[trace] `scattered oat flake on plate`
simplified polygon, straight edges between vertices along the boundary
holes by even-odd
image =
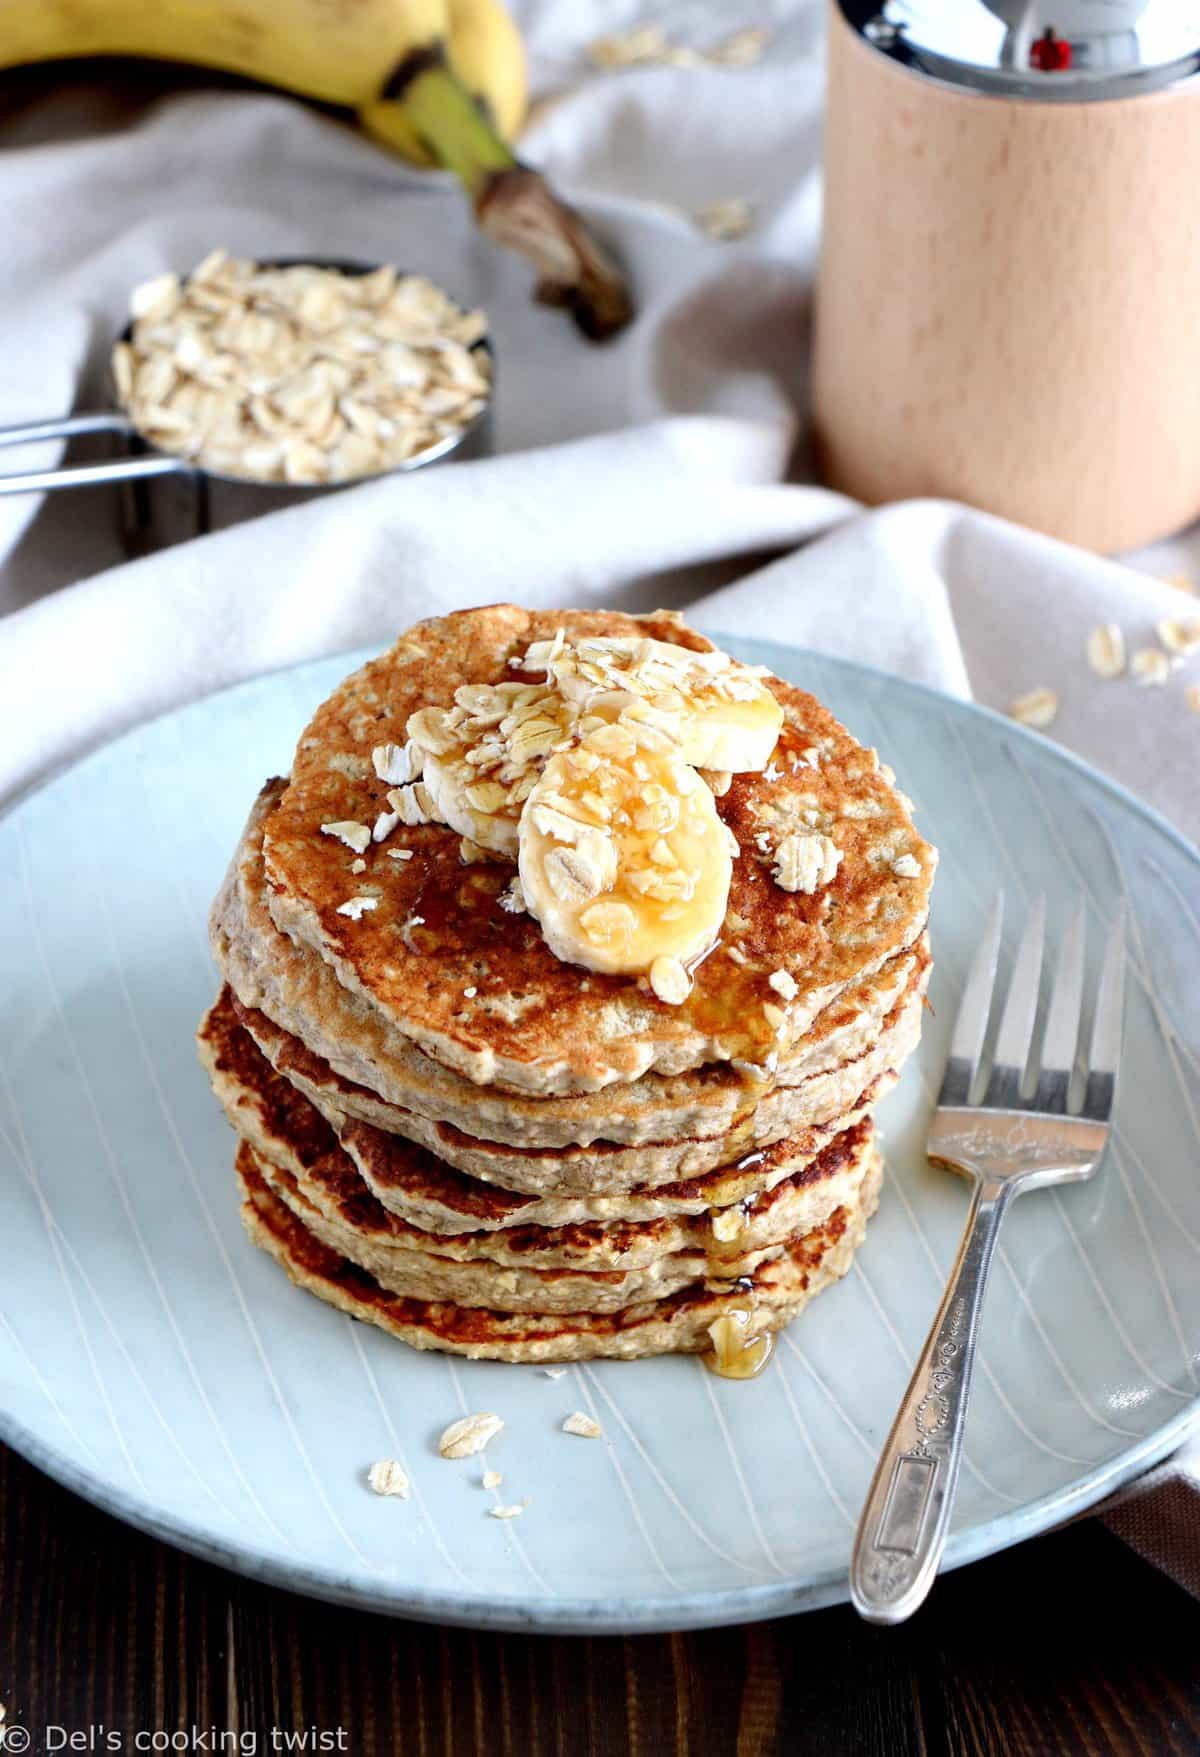
[[[340,820],[320,824],[321,834],[335,838],[361,856],[371,840],[371,831],[366,824],[352,820]]]
[[[754,207],[746,198],[730,197],[709,202],[693,211],[692,218],[697,228],[713,241],[722,242],[735,241],[746,236],[752,230],[755,219]]]
[[[398,849],[387,849],[388,857],[394,860],[401,861],[411,860],[415,851],[409,848]]]
[[[562,1425],[562,1431],[567,1434],[591,1439],[602,1438],[603,1431],[600,1424],[585,1412],[577,1411],[567,1416]]]
[[[555,1381],[565,1375],[567,1369],[562,1366],[547,1366],[540,1369],[545,1376]]]
[[[1134,653],[1130,662],[1130,670],[1136,682],[1143,687],[1164,685],[1167,681],[1170,671],[1170,659],[1160,648],[1143,647]]]
[[[1094,673],[1105,678],[1113,678],[1121,675],[1125,667],[1125,644],[1122,630],[1115,622],[1095,626],[1089,633],[1086,650],[1088,662]]]
[[[463,1417],[449,1425],[442,1434],[438,1444],[438,1451],[444,1459],[458,1459],[479,1453],[504,1427],[503,1419],[491,1412],[476,1412]]]
[[[368,1485],[376,1495],[406,1500],[410,1499],[410,1481],[402,1466],[395,1459],[384,1459],[372,1464],[367,1474]]]
[[[481,1485],[486,1491],[498,1488],[503,1483],[503,1476],[499,1471],[489,1470],[483,1473],[481,1480]]]
[[[525,1508],[524,1504],[511,1504],[509,1505],[496,1505],[488,1509],[488,1516],[498,1520],[510,1520],[523,1514]]]
[[[794,999],[798,991],[798,987],[793,976],[786,970],[781,968],[772,972],[768,978],[768,986],[786,1001]]]
[[[1058,712],[1059,700],[1056,692],[1046,687],[1041,687],[1030,691],[1014,700],[1009,707],[1009,716],[1022,725],[1042,730],[1052,724]]]
[[[1163,647],[1172,654],[1187,658],[1200,649],[1200,619],[1176,619],[1169,618],[1158,621],[1156,631]]]
[[[916,878],[921,876],[922,868],[919,861],[911,853],[904,853],[892,861],[892,872],[901,878]]]

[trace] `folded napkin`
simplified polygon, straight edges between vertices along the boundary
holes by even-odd
[[[217,242],[250,254],[353,255],[419,267],[491,312],[499,359],[498,458],[375,482],[130,564],[121,564],[108,492],[0,503],[0,801],[137,720],[269,668],[377,640],[423,614],[504,597],[536,604],[677,605],[714,629],[756,633],[866,660],[1001,710],[1036,687],[1057,692],[1059,713],[1046,733],[1133,789],[1193,838],[1200,836],[1199,719],[1184,695],[1200,659],[1156,687],[1096,678],[1084,658],[1089,630],[1114,621],[1132,648],[1153,644],[1159,620],[1200,614],[1200,602],[1162,578],[1200,565],[1200,539],[1192,532],[1129,565],[1094,558],[957,506],[917,502],[869,512],[806,481],[793,411],[803,405],[805,321],[819,226],[820,7],[765,0],[747,21],[770,30],[762,60],[742,68],[662,66],[590,71],[585,43],[638,22],[632,3],[524,4],[541,101],[524,147],[615,241],[636,277],[641,317],[624,337],[600,350],[580,341],[562,317],[529,304],[526,267],[482,244],[445,179],[408,172],[341,125],[272,94],[171,92],[170,76],[145,71],[92,82],[34,73],[13,83],[0,141],[0,200],[15,249],[0,256],[0,313],[9,341],[0,422],[86,406],[102,394],[103,362],[130,285],[168,266],[187,267]],[[1130,1491],[1109,1519],[1125,1538],[1200,1593],[1200,1446],[1193,1444]],[[736,28],[728,7],[679,5],[653,14],[669,37],[703,46]],[[738,243],[712,243],[692,218],[705,203],[736,198],[751,204],[753,227]],[[30,452],[0,457],[3,468],[31,465]]]

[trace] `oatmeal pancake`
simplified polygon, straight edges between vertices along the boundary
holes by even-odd
[[[703,654],[712,644],[670,614],[636,618],[613,612],[527,612],[505,604],[418,623],[394,648],[347,679],[317,712],[300,738],[290,781],[262,824],[268,907],[278,927],[332,968],[339,983],[392,1033],[471,1082],[538,1097],[590,1092],[655,1071],[671,1075],[714,1061],[764,1062],[787,1053],[837,995],[913,945],[923,930],[936,855],[913,828],[909,806],[885,769],[813,697],[774,677],[765,681],[783,711],[783,728],[767,769],[734,776],[715,804],[738,846],[719,943],[699,965],[683,1004],[665,1004],[645,980],[584,970],[553,955],[533,917],[510,911],[512,864],[488,859],[463,863],[462,836],[438,822],[401,823],[375,843],[360,831],[393,815],[392,786],[377,773],[373,752],[403,747],[411,716],[435,704],[454,705],[457,690],[545,681],[522,664],[531,642],[642,637]],[[796,837],[832,847],[837,869],[813,889],[798,875],[779,883],[787,848]],[[768,978],[784,971],[792,988],[783,1024],[769,1022],[763,1007],[780,1012]],[[416,794],[407,816],[424,816],[429,802]]]
[[[840,1202],[872,1133],[866,1108],[831,1129],[775,1144],[704,1177],[625,1197],[597,1197],[586,1203],[551,1197],[536,1198],[481,1183],[449,1168],[426,1150],[355,1124],[336,1132],[260,1054],[224,997],[209,1011],[198,1038],[202,1059],[230,1123],[260,1156],[290,1172],[308,1199],[330,1219],[352,1226],[359,1215],[365,1228],[396,1245],[462,1258],[480,1257],[517,1266],[631,1269],[672,1253],[691,1253],[726,1266],[741,1253],[766,1249],[816,1225]]]
[[[273,1190],[251,1146],[240,1145],[236,1166],[243,1197],[243,1221],[252,1240],[280,1263],[294,1283],[350,1315],[371,1323],[415,1347],[486,1359],[539,1363],[606,1358],[630,1359],[672,1352],[699,1352],[711,1347],[709,1328],[723,1315],[752,1307],[755,1333],[775,1331],[794,1319],[815,1295],[846,1273],[878,1201],[883,1165],[873,1150],[856,1195],[811,1233],[792,1241],[778,1256],[762,1264],[741,1284],[700,1283],[660,1300],[605,1314],[530,1314],[407,1298],[388,1292],[368,1273],[319,1240]]]
[[[449,1125],[464,1135],[521,1146],[586,1147],[596,1140],[630,1146],[666,1144],[636,1181],[702,1169],[704,1147],[738,1129],[746,1141],[760,1142],[828,1120],[852,1108],[869,1082],[902,1062],[919,1034],[921,1000],[931,964],[925,939],[852,987],[825,1010],[802,1045],[764,1078],[726,1062],[670,1077],[653,1073],[591,1093],[539,1098],[477,1086],[417,1049],[339,983],[330,965],[277,929],[267,907],[260,830],[284,786],[276,780],[262,790],[213,908],[210,933],[217,962],[241,1004],[296,1040],[347,1088],[333,1102],[368,1121],[404,1132],[406,1114]],[[435,1145],[441,1155],[457,1163],[453,1142]],[[732,1155],[710,1147],[709,1167]],[[686,1160],[670,1144],[686,1142]],[[483,1165],[464,1166],[482,1176]]]
[[[302,1289],[416,1347],[499,1361],[553,1362],[705,1351],[717,1372],[752,1377],[770,1356],[770,1336],[848,1268],[877,1204],[883,1172],[873,1114],[918,1042],[931,963],[927,923],[936,852],[920,836],[891,772],[808,693],[730,657],[672,613],[530,612],[502,604],[424,621],[336,688],[301,734],[290,775],[262,786],[212,908],[208,928],[223,983],[198,1032],[201,1063],[238,1140],[235,1163],[247,1233]]]

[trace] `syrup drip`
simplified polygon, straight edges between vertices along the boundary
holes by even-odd
[[[748,1304],[731,1308],[708,1327],[714,1348],[701,1357],[709,1370],[724,1378],[742,1380],[755,1378],[764,1370],[774,1351],[775,1338],[772,1333],[752,1334],[754,1309],[752,1300]]]
[[[741,1263],[747,1252],[746,1236],[751,1213],[758,1200],[758,1192],[753,1192],[734,1203],[714,1210],[710,1219],[710,1235],[706,1247],[709,1276],[718,1281],[734,1282],[740,1276],[744,1280]]]

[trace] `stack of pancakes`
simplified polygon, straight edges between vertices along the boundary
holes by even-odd
[[[532,641],[635,634],[704,651],[711,644],[667,613],[640,619],[609,612],[530,613],[505,605],[419,624],[390,651],[345,681],[301,734],[291,776],[263,787],[212,912],[212,942],[225,984],[199,1031],[202,1059],[239,1140],[236,1163],[248,1232],[301,1286],[416,1346],[496,1359],[544,1361],[705,1350],[730,1316],[747,1337],[775,1331],[848,1266],[877,1202],[882,1171],[870,1114],[917,1041],[930,961],[925,931],[934,861],[889,773],[810,696],[773,677],[766,682],[784,709],[784,728],[767,771],[720,779],[716,809],[739,843],[724,928],[682,1005],[664,1005],[643,978],[602,975],[556,958],[514,892],[514,870],[435,821],[398,826],[360,851],[329,834],[329,825],[371,823],[389,807],[371,752],[404,743],[408,716],[470,684],[507,680]],[[834,879],[811,892],[781,890],[772,862],[779,840],[798,824],[821,824],[842,855]]]

